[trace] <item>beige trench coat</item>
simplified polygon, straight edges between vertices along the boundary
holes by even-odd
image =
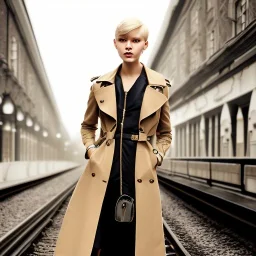
[[[117,69],[100,77],[97,80],[91,87],[88,103],[81,129],[82,139],[85,146],[96,143],[102,142],[98,148],[94,150],[75,188],[68,206],[59,234],[54,256],[90,256],[93,245],[102,205],[110,173],[114,151],[115,141],[113,138],[115,132],[117,119],[115,89],[114,80]],[[171,127],[169,115],[168,90],[167,83],[163,76],[145,66],[146,73],[149,83],[145,91],[141,109],[139,125],[140,130],[136,153],[135,172],[136,206],[136,243],[135,256],[164,256],[165,252],[164,235],[163,231],[161,202],[158,181],[156,171],[156,166],[161,165],[153,151],[154,147],[164,156],[171,143]],[[95,142],[95,131],[98,125],[98,117],[100,118],[101,124],[101,137]],[[145,140],[145,137],[155,135],[155,145]],[[107,82],[109,86],[103,86]]]

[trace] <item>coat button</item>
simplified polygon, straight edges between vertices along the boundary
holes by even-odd
[[[107,146],[110,146],[110,140],[107,140],[106,143]]]
[[[157,149],[153,149],[153,153],[156,154],[158,154],[158,150]]]
[[[140,184],[142,181],[142,179],[137,179],[137,180]]]
[[[90,174],[93,176],[91,177],[95,177],[95,173]]]
[[[139,128],[139,131],[142,132],[143,132],[143,128]]]
[[[100,100],[100,103],[103,103],[104,101],[105,100]]]
[[[149,182],[152,183],[155,181],[152,179],[150,179]]]

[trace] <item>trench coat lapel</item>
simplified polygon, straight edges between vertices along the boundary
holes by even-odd
[[[111,85],[104,87],[95,91],[94,94],[100,110],[104,112],[116,120],[117,120],[116,100],[115,90],[115,86],[116,85],[112,84]]]
[[[147,117],[158,110],[168,99],[163,93],[159,92],[151,87],[151,86],[156,85],[160,85],[164,87],[166,86],[166,82],[163,76],[151,69],[145,66],[145,69],[147,76],[149,84],[146,88],[143,99],[141,109],[140,118],[139,120],[140,122]]]
[[[167,97],[163,94],[157,91],[149,86],[147,86],[145,91],[143,99],[141,108],[140,117],[139,121],[142,122],[141,121],[155,112],[167,101]]]
[[[110,84],[109,85],[101,87],[94,92],[95,97],[101,111],[105,112],[107,114],[116,120],[117,120],[117,115],[116,100],[115,83],[114,85],[115,77],[116,73],[118,69],[118,66],[116,69],[98,78],[96,83],[108,82]]]
[[[140,122],[147,117],[158,110],[168,99],[163,93],[157,91],[150,86],[155,85],[160,85],[164,87],[166,86],[166,82],[163,76],[153,70],[149,68],[144,65],[149,84],[147,86],[144,95],[142,103],[141,111],[139,120]],[[119,67],[119,65],[116,69],[102,76],[97,79],[97,83],[107,82],[111,85],[101,87],[95,91],[95,97],[100,109],[107,114],[117,120],[116,104],[115,83],[114,85],[115,80],[115,76]]]

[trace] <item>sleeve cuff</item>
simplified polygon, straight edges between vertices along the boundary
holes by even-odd
[[[163,160],[163,156],[158,150],[158,154],[156,154],[157,158],[157,166],[161,166]]]

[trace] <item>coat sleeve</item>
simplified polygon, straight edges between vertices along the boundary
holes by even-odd
[[[98,122],[99,110],[97,102],[95,98],[94,92],[93,89],[93,84],[90,89],[90,92],[89,97],[87,103],[87,108],[84,115],[84,119],[82,123],[81,124],[81,132],[82,140],[83,144],[87,147],[90,145],[95,143],[95,133],[98,128]]]
[[[163,160],[164,157],[171,144],[172,138],[172,134],[170,118],[169,100],[166,101],[166,102],[161,108],[160,118],[158,126],[156,132],[156,145],[159,152]],[[165,87],[164,89],[164,93],[168,99],[168,87]],[[161,165],[162,164],[162,160],[161,162],[157,165]]]

